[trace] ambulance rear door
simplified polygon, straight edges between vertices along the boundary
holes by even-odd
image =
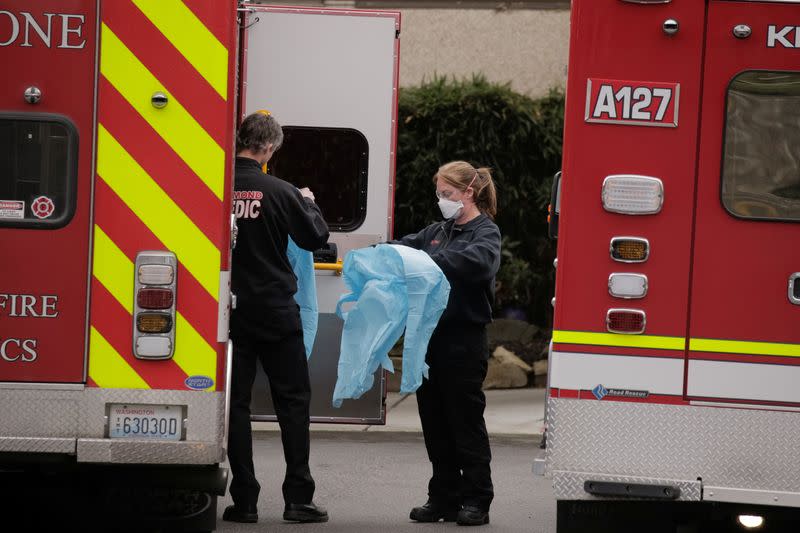
[[[0,64],[4,70],[0,91],[0,287],[0,382],[35,383],[44,388],[54,383],[77,384],[85,382],[90,228],[94,133],[93,120],[96,86],[97,0],[54,0],[32,3],[25,0],[9,0],[0,7]]]
[[[335,263],[350,251],[391,239],[394,179],[400,14],[396,12],[275,7],[243,5],[242,115],[267,108],[284,127],[285,141],[270,163],[270,173],[301,187],[311,188],[331,230],[330,242],[336,245],[336,255],[317,255],[316,278],[320,321],[309,365],[312,385],[311,421],[372,424],[385,422],[385,380],[383,371],[377,371],[373,388],[359,399],[346,401],[340,409],[330,405],[336,381],[343,321],[334,312],[339,297],[348,291]],[[253,415],[256,420],[275,420],[265,375],[259,373],[253,397]]]
[[[690,340],[687,361],[686,395],[693,400],[716,402],[800,406],[800,278],[800,22],[798,2],[713,1],[709,4],[699,167],[691,290]]]

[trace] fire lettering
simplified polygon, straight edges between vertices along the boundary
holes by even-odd
[[[58,296],[54,295],[49,295],[39,296],[27,294],[6,294],[0,293],[0,315],[5,314],[10,317],[21,318],[54,318],[58,317],[59,313],[57,309],[58,301]]]

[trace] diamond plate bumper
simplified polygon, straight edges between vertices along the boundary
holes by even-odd
[[[213,464],[223,462],[225,458],[224,439],[226,394],[192,391],[109,389],[84,388],[72,386],[61,389],[51,386],[19,385],[0,388],[0,450],[1,451],[76,455],[79,462],[154,464]],[[186,405],[185,441],[167,442],[107,439],[106,405],[110,403],[173,405]]]
[[[548,442],[546,456],[546,474],[553,478],[555,494],[561,499],[586,499],[582,482],[589,479],[675,485],[681,488],[681,499],[695,499],[700,486],[739,489],[737,493],[763,491],[800,494],[800,455],[797,451],[797,436],[800,432],[800,413],[762,410],[550,398],[548,405]],[[717,490],[717,501],[729,501],[718,496],[726,492]],[[794,499],[783,497],[783,504]]]
[[[601,498],[587,493],[584,489],[584,484],[586,480],[622,483],[636,483],[652,485],[663,485],[676,487],[680,489],[680,495],[676,501],[700,501],[702,497],[702,485],[700,481],[691,481],[668,479],[645,478],[628,476],[612,476],[599,474],[557,471],[552,473],[554,492],[557,499],[572,500],[578,500],[617,499],[612,497],[605,497]]]

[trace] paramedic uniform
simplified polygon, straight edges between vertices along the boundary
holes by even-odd
[[[293,298],[298,286],[286,253],[289,235],[300,248],[311,251],[322,247],[328,240],[328,228],[318,207],[287,182],[263,173],[258,161],[237,156],[235,166],[234,212],[237,218],[238,236],[232,262],[232,290],[237,298],[237,307],[231,315],[231,337],[234,347],[232,377],[228,455],[232,473],[230,492],[236,506],[243,509],[254,508],[261,488],[254,474],[250,417],[251,394],[258,360],[268,377],[273,402],[280,427],[285,459],[287,467],[282,489],[285,503],[311,503],[315,487],[309,468],[309,411],[311,391],[299,309]]]
[[[494,278],[499,269],[501,236],[498,228],[484,213],[462,225],[456,225],[453,220],[432,224],[418,233],[407,236],[395,242],[426,251],[445,274],[451,286],[448,304],[429,342],[426,361],[430,367],[429,376],[417,391],[418,406],[427,450],[434,471],[429,483],[429,500],[444,507],[471,506],[487,511],[494,496],[490,468],[491,452],[484,418],[485,398],[481,388],[487,369],[488,351],[486,324],[491,321],[491,305],[494,299]]]

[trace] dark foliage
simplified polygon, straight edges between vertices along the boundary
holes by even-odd
[[[439,166],[449,161],[463,159],[477,166],[487,166],[492,169],[498,192],[498,224],[504,237],[503,261],[498,279],[498,308],[520,307],[526,311],[531,322],[546,327],[550,326],[551,308],[549,301],[552,296],[554,244],[547,237],[546,219],[552,176],[560,168],[564,99],[561,91],[552,91],[548,96],[535,100],[513,91],[508,84],[491,84],[482,75],[475,75],[470,79],[460,80],[438,77],[417,87],[403,89],[400,94],[395,215],[395,236],[411,233],[441,218],[437,208],[432,177]]]

